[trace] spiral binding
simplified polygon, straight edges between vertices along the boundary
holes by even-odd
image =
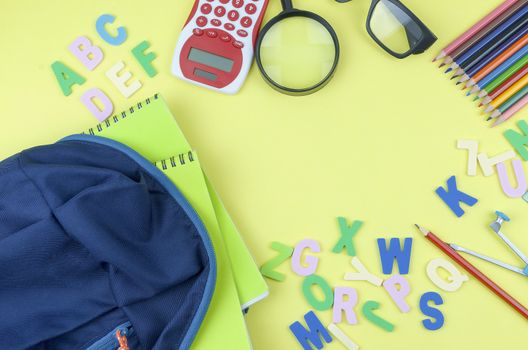
[[[154,165],[158,168],[162,170],[167,170],[169,167],[174,168],[178,166],[181,166],[186,164],[186,162],[194,162],[194,156],[192,151],[190,151],[186,153],[182,153],[177,156],[173,156],[168,159],[163,160],[155,162]]]
[[[127,110],[123,111],[120,113],[116,114],[95,126],[87,130],[89,135],[94,135],[103,131],[103,125],[108,128],[114,124],[118,123],[121,119],[125,119],[128,116],[133,114],[137,110],[144,108],[144,104],[149,105],[153,100],[157,100],[159,98],[159,94],[155,94],[154,96],[146,99],[145,101],[137,103],[136,106],[132,106]],[[81,133],[86,135],[86,132]]]

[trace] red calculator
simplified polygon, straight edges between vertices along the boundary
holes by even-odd
[[[247,75],[253,59],[254,47],[259,28],[269,0],[196,0],[178,40],[173,59],[171,71],[175,76],[198,85],[229,94],[234,94],[240,89]]]

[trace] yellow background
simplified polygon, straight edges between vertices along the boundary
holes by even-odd
[[[457,293],[440,292],[425,275],[427,261],[444,255],[423,238],[411,225],[417,222],[432,229],[441,237],[518,265],[516,257],[486,227],[494,218],[493,211],[500,208],[514,219],[503,230],[528,254],[526,203],[521,199],[509,199],[502,193],[496,176],[466,177],[466,152],[455,149],[456,139],[479,139],[481,151],[494,155],[511,148],[501,133],[515,124],[511,121],[499,129],[489,129],[476,108],[431,61],[441,48],[499,4],[497,0],[436,1],[404,0],[440,39],[427,53],[398,61],[385,53],[367,35],[364,25],[370,1],[358,0],[343,5],[330,0],[295,0],[297,7],[315,11],[333,24],[341,43],[341,59],[334,79],[321,91],[306,97],[287,97],[266,86],[254,64],[241,91],[236,96],[226,96],[179,81],[170,75],[170,64],[178,34],[190,10],[192,1],[101,1],[15,0],[2,2],[0,14],[0,98],[1,104],[0,159],[31,146],[53,142],[65,135],[85,129],[96,122],[78,98],[90,87],[100,87],[111,97],[117,111],[156,92],[162,93],[228,208],[259,265],[275,255],[268,246],[275,240],[292,246],[305,237],[316,239],[323,247],[317,272],[335,286],[357,286],[361,304],[371,298],[383,304],[378,313],[396,325],[394,333],[386,333],[359,316],[359,325],[339,325],[363,349],[522,349],[526,347],[526,321],[472,278]],[[366,221],[355,240],[359,257],[370,270],[381,276],[376,237],[414,237],[410,279],[412,285],[411,314],[401,314],[383,289],[360,282],[343,282],[342,275],[351,269],[348,256],[330,253],[339,235],[336,216]],[[302,281],[285,262],[279,269],[288,274],[285,283],[269,282],[271,295],[252,309],[247,318],[255,350],[300,348],[287,327],[310,309],[300,290]],[[479,198],[479,203],[458,220],[433,191],[455,173],[461,189]],[[444,297],[445,326],[436,333],[424,330],[418,304],[421,293],[436,290]],[[79,35],[86,35],[104,50],[105,61],[90,73],[66,48]],[[103,73],[120,59],[144,85],[130,99],[124,99]],[[104,12],[116,15],[118,24],[127,27],[129,38],[118,48],[106,44],[95,32],[95,19]],[[84,86],[76,86],[71,97],[63,96],[49,66],[54,60],[60,60],[88,79]],[[480,262],[475,262],[526,305],[528,283],[521,276]],[[146,39],[159,57],[153,63],[159,72],[155,78],[148,78],[129,50]],[[279,12],[279,0],[271,0],[265,21]],[[316,313],[325,324],[331,321],[331,311]],[[327,349],[343,348],[336,339]],[[516,119],[528,116],[525,109]]]

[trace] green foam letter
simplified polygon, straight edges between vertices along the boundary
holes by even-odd
[[[151,62],[156,58],[156,54],[152,52],[144,53],[146,49],[150,47],[149,42],[143,41],[138,45],[131,50],[133,54],[137,60],[141,65],[149,77],[154,77],[157,73],[156,69],[152,66]]]
[[[528,146],[528,125],[525,120],[520,120],[517,124],[523,133],[523,135],[511,129],[505,130],[504,135],[508,141],[525,161],[528,160],[528,149],[525,147]]]
[[[375,310],[379,309],[380,305],[377,301],[368,301],[363,305],[362,310],[364,315],[369,321],[388,332],[392,332],[394,329],[394,325],[373,313]]]
[[[321,311],[329,309],[332,307],[334,300],[334,294],[332,289],[326,281],[320,276],[314,274],[306,277],[302,285],[302,290],[309,304],[316,310]],[[315,285],[320,287],[323,293],[324,297],[322,301],[318,300],[314,295],[311,289]]]
[[[342,217],[338,217],[338,221],[341,233],[341,237],[332,250],[335,253],[339,253],[345,248],[349,256],[355,256],[356,254],[355,248],[353,242],[353,238],[362,225],[362,221],[355,220],[350,227],[348,224],[346,218]]]
[[[293,248],[278,242],[272,242],[271,248],[279,253],[279,254],[261,266],[260,270],[263,276],[273,279],[280,282],[284,281],[285,275],[274,270],[277,267],[289,258],[290,258],[293,253]]]
[[[60,61],[56,61],[52,63],[51,67],[54,73],[64,95],[69,96],[72,92],[71,87],[76,84],[80,85],[84,84],[86,80],[81,76],[76,73]]]

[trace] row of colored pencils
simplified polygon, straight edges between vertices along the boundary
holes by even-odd
[[[483,113],[488,115],[487,121],[493,120],[493,126],[500,125],[512,117],[528,103],[528,0],[507,0],[443,49],[433,61],[443,60],[440,67],[448,66],[446,73],[453,72],[452,79],[457,79],[457,84],[463,84],[463,90],[468,89],[467,96],[475,95],[474,101],[480,100],[479,107],[483,107]]]

